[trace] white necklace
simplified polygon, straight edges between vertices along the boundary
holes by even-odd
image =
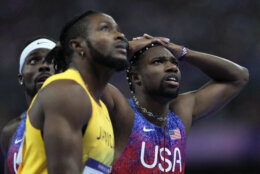
[[[133,100],[137,108],[144,114],[155,119],[156,120],[161,121],[159,122],[164,122],[168,120],[168,115],[165,117],[159,117],[155,116],[152,112],[149,111],[145,108],[141,106],[139,101],[137,100],[136,96],[133,96]]]

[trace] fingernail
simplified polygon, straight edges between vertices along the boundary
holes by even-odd
[[[164,40],[169,43],[171,41],[169,40],[171,39],[167,38]]]

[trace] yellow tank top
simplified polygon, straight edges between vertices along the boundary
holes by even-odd
[[[97,104],[90,94],[85,84],[77,70],[69,69],[63,73],[58,74],[52,76],[45,81],[41,89],[42,89],[53,81],[65,79],[73,80],[79,84],[86,92],[89,96],[92,106],[92,114],[87,125],[85,132],[83,136],[83,146],[82,144],[83,152],[83,165],[92,161],[91,164],[94,161],[96,165],[103,165],[111,167],[113,161],[114,153],[114,136],[112,124],[106,107],[102,101],[99,101],[100,105]],[[33,127],[30,121],[30,110],[33,103],[38,94],[34,98],[28,110],[28,115],[26,119],[26,129],[24,139],[22,162],[19,167],[18,172],[20,174],[47,174],[47,164],[45,151],[44,146],[44,142],[40,130]]]

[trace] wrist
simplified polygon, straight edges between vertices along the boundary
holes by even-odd
[[[183,46],[181,46],[182,48],[182,53],[180,57],[177,59],[180,61],[184,60],[185,57],[187,53],[187,49]]]

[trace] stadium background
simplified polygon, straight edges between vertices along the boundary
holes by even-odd
[[[0,107],[0,130],[11,119],[19,115],[27,107],[23,91],[17,81],[19,55],[26,41],[38,35],[47,35],[57,39],[62,26],[73,16],[89,9],[105,12],[114,17],[129,40],[133,37],[146,33],[157,36],[166,36],[174,42],[195,50],[214,54],[227,58],[248,68],[250,73],[250,81],[241,94],[222,110],[216,114],[195,123],[192,128],[188,139],[186,159],[186,174],[211,174],[215,173],[244,174],[260,173],[259,167],[260,159],[260,94],[260,11],[260,0],[147,0],[73,0],[54,1],[50,0],[0,0],[0,7]],[[181,92],[197,89],[209,79],[197,69],[184,62],[181,63],[182,79]],[[130,96],[124,72],[114,75],[111,82],[129,97]],[[1,155],[0,161],[2,165],[3,159]]]

